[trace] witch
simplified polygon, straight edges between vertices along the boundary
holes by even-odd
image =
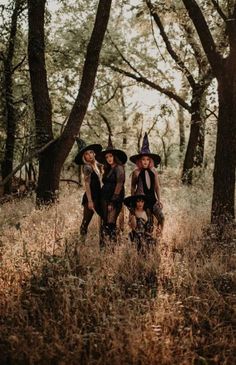
[[[156,242],[152,235],[153,231],[153,218],[151,212],[146,207],[147,197],[141,193],[137,195],[130,196],[124,199],[124,203],[128,208],[130,212],[129,223],[131,230],[129,235],[131,240],[136,246],[138,252],[145,252],[153,246]]]
[[[163,231],[164,221],[164,215],[162,210],[163,206],[160,196],[160,186],[158,174],[156,168],[161,161],[161,159],[159,155],[150,152],[149,145],[148,137],[147,133],[145,133],[140,153],[137,154],[130,157],[130,161],[136,164],[136,167],[132,174],[131,183],[131,195],[144,194],[146,197],[146,206],[150,211],[156,218],[158,223],[158,233],[161,233]]]
[[[97,154],[96,157],[97,161],[103,164],[104,168],[104,171],[102,179],[103,185],[101,191],[101,213],[102,221],[101,234],[101,238],[100,245],[103,246],[105,245],[105,241],[116,242],[117,240],[117,233],[116,222],[120,212],[122,208],[122,205],[125,193],[124,187],[125,179],[125,171],[124,166],[127,160],[127,156],[123,150],[116,149],[112,146],[112,142],[109,136],[109,141],[107,149]]]
[[[101,165],[99,165],[95,159],[97,153],[101,152],[102,148],[101,144],[89,144],[91,145],[86,145],[81,148],[74,160],[75,164],[82,165],[85,185],[85,192],[82,199],[83,211],[83,217],[82,222],[80,228],[80,233],[82,241],[85,241],[89,224],[95,212],[99,215],[101,214],[101,203],[100,199],[101,193]]]

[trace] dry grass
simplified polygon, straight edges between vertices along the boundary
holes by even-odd
[[[236,362],[234,337],[235,323],[234,310],[235,300],[235,237],[227,236],[225,242],[217,243],[213,232],[206,229],[209,218],[210,190],[206,185],[203,194],[200,180],[195,188],[184,188],[178,185],[175,175],[166,173],[162,178],[164,189],[163,193],[166,217],[165,236],[156,249],[145,257],[139,256],[129,242],[125,233],[115,251],[99,252],[96,221],[91,226],[89,236],[85,245],[79,243],[78,231],[80,220],[80,193],[74,189],[65,189],[59,205],[46,210],[35,210],[32,200],[28,199],[14,203],[8,203],[1,207],[2,218],[0,222],[1,230],[0,307],[0,360],[0,364],[77,364],[135,364],[139,365],[170,364],[186,365],[225,364],[232,365]]]

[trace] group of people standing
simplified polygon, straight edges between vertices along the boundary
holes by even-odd
[[[141,250],[155,243],[153,235],[153,217],[157,218],[157,232],[162,233],[164,222],[163,207],[160,198],[160,187],[159,180],[156,168],[161,160],[160,156],[150,152],[148,138],[147,134],[145,133],[142,146],[140,153],[130,157],[130,159],[136,166],[132,173],[131,184],[131,195],[125,198],[125,165],[127,161],[127,156],[125,152],[119,149],[114,148],[110,140],[107,148],[103,150],[101,144],[93,144],[82,147],[76,156],[75,161],[78,165],[83,165],[83,171],[85,187],[85,192],[82,199],[83,211],[83,217],[80,229],[81,240],[85,240],[89,224],[95,211],[101,218],[100,245],[103,248],[108,242],[115,243],[117,240],[117,229],[116,222],[122,208],[123,203],[127,206],[130,212],[129,217],[129,224],[131,228],[130,239],[135,243],[138,250]]]

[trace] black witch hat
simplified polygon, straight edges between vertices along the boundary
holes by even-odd
[[[126,197],[123,201],[126,206],[130,209],[131,208],[135,208],[136,206],[136,202],[139,200],[143,200],[145,202],[147,201],[147,197],[143,194],[136,194],[138,195],[134,195]]]
[[[145,134],[143,138],[143,141],[140,153],[132,156],[130,157],[130,161],[134,163],[136,163],[141,157],[146,156],[147,156],[153,159],[155,167],[156,166],[161,163],[161,157],[157,154],[151,153],[150,151],[148,137],[147,133],[145,131]]]
[[[115,149],[113,146],[110,134],[109,136],[108,143],[108,147],[104,150],[100,152],[96,155],[96,160],[101,163],[103,164],[107,161],[106,160],[105,158],[106,154],[110,153],[117,157],[119,161],[123,164],[125,164],[127,160],[127,156],[125,152],[119,149]]]
[[[79,165],[80,165],[84,164],[83,157],[84,153],[89,150],[90,150],[94,151],[95,155],[101,151],[102,150],[102,146],[99,144],[94,144],[86,145],[85,141],[79,138],[76,138],[77,146],[78,144],[79,151],[74,160],[75,163]]]

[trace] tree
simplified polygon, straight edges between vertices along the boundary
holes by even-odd
[[[236,155],[236,5],[234,1],[231,5],[228,1],[228,14],[220,7],[219,2],[212,0],[212,2],[224,23],[228,39],[228,52],[227,57],[220,53],[215,40],[212,35],[210,28],[200,6],[195,0],[182,0],[190,18],[194,25],[204,50],[218,83],[218,96],[219,108],[217,136],[215,160],[214,173],[214,180],[212,206],[211,221],[216,224],[221,224],[227,222],[232,222],[235,216],[234,206],[235,202],[235,177]]]
[[[56,193],[59,188],[59,181],[61,169],[66,158],[74,142],[74,137],[78,134],[88,106],[89,101],[93,91],[100,53],[109,18],[111,4],[112,0],[100,0],[98,4],[97,12],[93,30],[88,44],[80,86],[75,102],[72,108],[66,125],[60,137],[53,142],[40,156],[39,161],[39,174],[37,192],[37,203],[44,203],[53,202],[56,197]],[[52,121],[52,108],[48,90],[45,60],[44,27],[45,0],[28,0],[29,16],[29,38],[28,53],[31,83],[36,125],[36,135],[38,147],[53,140]]]
[[[151,16],[158,28],[163,42],[170,57],[175,63],[175,69],[182,73],[190,89],[191,97],[190,104],[181,96],[175,93],[173,83],[167,88],[160,85],[166,80],[166,75],[163,75],[162,82],[151,81],[149,77],[143,76],[143,72],[135,65],[131,62],[118,50],[121,59],[133,72],[127,71],[115,65],[107,65],[115,71],[119,72],[164,94],[184,108],[191,114],[190,133],[183,166],[182,179],[183,183],[192,184],[192,173],[194,165],[201,165],[203,160],[204,146],[203,142],[204,122],[204,110],[203,106],[205,98],[205,93],[213,78],[212,73],[204,53],[200,51],[197,43],[191,35],[191,27],[186,25],[183,18],[180,25],[183,31],[180,36],[182,40],[183,47],[187,53],[191,54],[192,58],[189,56],[184,58],[184,53],[180,54],[181,50],[173,46],[173,37],[170,42],[171,35],[168,35],[160,15],[162,11],[164,19],[165,15],[169,16],[170,12],[176,19],[175,25],[178,24],[180,13],[175,5],[169,6],[165,5],[164,10],[162,5],[157,2],[154,4],[149,0],[145,0],[146,4]],[[193,49],[192,55],[189,49]],[[170,63],[170,68],[174,67]],[[160,66],[158,69],[160,73]]]
[[[13,85],[13,77],[14,73],[19,66],[23,63],[25,58],[22,59],[18,65],[14,65],[14,58],[15,46],[17,30],[17,24],[20,13],[24,10],[25,0],[15,0],[13,6],[14,6],[12,14],[7,48],[5,54],[6,55],[2,54],[3,68],[3,83],[4,105],[4,109],[6,129],[6,138],[4,156],[3,160],[1,164],[2,170],[2,180],[11,173],[13,169],[13,161],[15,144],[17,117],[14,100]],[[11,193],[11,179],[4,185],[4,193]]]

